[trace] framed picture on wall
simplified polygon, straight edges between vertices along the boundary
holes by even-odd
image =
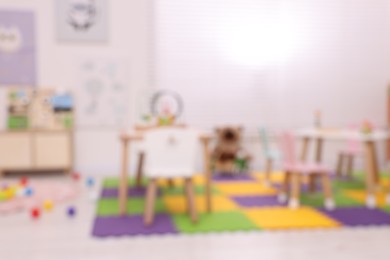
[[[35,20],[34,13],[30,11],[18,10],[0,10],[0,85],[15,85],[34,86],[36,83],[36,60],[35,29]]]
[[[55,0],[56,14],[56,22],[58,38],[61,41],[82,41],[103,42],[108,40],[108,19],[107,0]]]

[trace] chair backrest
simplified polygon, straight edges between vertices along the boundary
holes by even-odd
[[[144,150],[146,155],[145,164],[145,175],[153,177],[184,177],[194,175],[196,170],[197,158],[199,154],[200,134],[197,130],[189,128],[165,127],[148,130],[144,136]]]
[[[296,161],[295,144],[295,138],[293,134],[290,132],[286,131],[282,133],[282,134],[280,142],[281,144],[281,150],[283,154],[283,160],[285,164],[294,164],[298,161]]]
[[[346,142],[345,149],[346,149],[351,152],[357,152],[360,150],[361,146],[361,142],[355,138],[348,138]],[[359,126],[360,128],[359,124],[351,124],[348,126],[348,130],[355,131],[360,131]]]
[[[263,127],[262,126],[259,130],[261,142],[262,149],[264,154],[266,155],[269,154],[270,150],[269,143],[269,138],[267,130]]]

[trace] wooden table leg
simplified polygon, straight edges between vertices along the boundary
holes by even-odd
[[[307,176],[308,186],[308,192],[313,193],[315,193],[317,189],[317,178],[320,177],[316,174],[312,174]]]
[[[317,138],[316,141],[316,148],[315,159],[317,163],[320,163],[322,160],[322,155],[323,139],[321,138]]]
[[[207,212],[211,212],[212,210],[212,174],[210,160],[209,141],[211,140],[208,138],[202,138],[203,147],[204,163],[205,184],[205,188],[206,208]]]
[[[347,173],[346,171],[347,177],[351,179],[353,175],[353,169],[354,155],[351,154],[347,156]],[[378,181],[379,183],[379,179],[378,177]]]
[[[343,175],[343,170],[344,154],[342,153],[340,153],[338,157],[337,165],[336,170],[336,174],[338,178],[341,178]]]
[[[366,174],[366,178],[367,194],[366,203],[367,207],[368,207],[372,208],[376,206],[376,200],[375,196],[376,184],[375,180],[377,173],[378,168],[377,167],[377,160],[375,150],[375,146],[373,141],[367,141],[364,143],[365,149],[365,156]]]
[[[302,141],[302,147],[301,156],[300,158],[302,162],[305,162],[307,158],[308,147],[310,139],[308,138],[310,137],[304,137]]]
[[[335,206],[332,189],[330,177],[328,174],[329,173],[322,173],[320,177],[322,182],[323,190],[325,196],[325,200],[324,205],[327,210],[332,210],[336,207]]]
[[[140,152],[138,156],[138,164],[136,178],[136,187],[141,187],[142,185],[143,170],[144,162],[145,153],[144,152]]]
[[[278,201],[279,203],[283,203],[287,202],[287,200],[289,196],[290,187],[291,177],[291,173],[286,171],[285,174],[280,191],[278,195]]]
[[[265,184],[268,186],[272,185],[271,184],[271,177],[273,166],[273,159],[269,158],[267,158],[265,164]]]
[[[291,181],[291,193],[289,203],[289,207],[293,209],[295,209],[299,207],[300,203],[300,198],[301,180],[301,174],[299,173],[294,172],[291,176],[292,180]]]
[[[195,223],[198,221],[198,218],[196,206],[194,191],[193,182],[192,178],[186,178],[185,181],[185,190],[187,198],[188,204],[187,206],[189,211],[192,222]]]
[[[122,140],[122,169],[120,182],[119,189],[119,211],[120,215],[126,215],[127,199],[128,179],[129,155],[128,150],[129,152],[129,146],[128,141],[124,140]]]
[[[157,188],[157,179],[153,178],[154,179],[151,179],[148,185],[146,197],[146,200],[144,214],[144,224],[147,226],[151,225],[153,223],[154,217],[154,209],[156,196]]]

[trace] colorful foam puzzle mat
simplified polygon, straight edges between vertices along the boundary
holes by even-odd
[[[307,185],[303,183],[303,191],[301,195],[301,207],[295,210],[290,209],[284,204],[280,204],[277,199],[278,188],[283,180],[283,173],[273,173],[272,178],[272,186],[266,186],[264,180],[264,173],[253,173],[234,177],[215,175],[213,185],[213,213],[206,213],[203,183],[205,179],[200,175],[194,177],[197,209],[199,213],[199,219],[198,223],[193,224],[188,216],[182,181],[176,179],[174,187],[170,187],[165,181],[160,181],[157,200],[155,206],[156,217],[153,224],[147,227],[143,226],[143,214],[145,203],[145,187],[138,188],[134,186],[134,180],[129,180],[127,211],[125,216],[119,216],[118,192],[119,178],[108,178],[104,180],[100,198],[97,203],[96,217],[93,225],[92,236],[97,237],[103,237],[166,234],[184,234],[235,231],[257,230],[261,231],[274,230],[331,229],[365,226],[390,225],[390,207],[385,204],[385,193],[390,184],[389,178],[383,176],[381,180],[381,186],[377,193],[378,207],[374,209],[370,209],[365,206],[365,193],[364,174],[360,173],[354,175],[353,179],[345,180],[333,179],[333,185],[334,197],[337,208],[330,212],[323,207],[323,196],[319,186],[316,193],[305,192]]]

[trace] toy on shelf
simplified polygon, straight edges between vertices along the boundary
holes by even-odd
[[[183,109],[183,102],[181,96],[177,93],[173,91],[169,90],[160,90],[152,94],[151,93],[148,103],[148,111],[145,110],[141,115],[142,122],[147,125],[168,126],[173,125],[177,123],[177,119],[182,115]]]
[[[160,90],[155,93],[152,97],[151,102],[151,110],[152,114],[157,120],[158,125],[173,125],[178,117],[182,114],[183,108],[183,104],[182,99],[178,93],[168,90]]]
[[[10,130],[27,129],[70,129],[73,125],[73,99],[71,95],[66,93],[64,94],[57,94],[54,90],[48,89],[38,89],[10,88],[8,95],[8,127]]]
[[[373,129],[373,125],[370,121],[366,120],[364,120],[361,126],[361,132],[364,134],[368,134],[372,133]]]
[[[229,174],[232,174],[246,170],[249,168],[249,164],[251,157],[242,147],[242,127],[224,127],[222,128],[218,128],[215,130],[217,137],[217,141],[216,145],[212,154],[212,159],[215,170],[218,172]]]
[[[321,128],[322,124],[322,114],[320,110],[316,110],[314,114],[314,127],[317,128]]]

